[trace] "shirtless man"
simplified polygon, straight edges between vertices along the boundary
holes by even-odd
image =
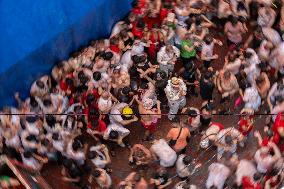
[[[226,102],[238,91],[239,87],[236,77],[228,71],[223,71],[223,69],[217,77],[217,81],[216,79],[218,90],[221,94],[222,96],[221,103],[224,102],[226,103],[224,103],[223,103],[226,108],[227,103]]]
[[[148,140],[153,139],[153,134],[155,131],[157,126],[157,122],[161,117],[160,101],[157,100],[157,108],[153,108],[154,104],[153,100],[149,98],[144,99],[143,102],[139,100],[137,96],[134,96],[135,99],[138,104],[138,108],[139,112],[141,115],[141,123],[146,130],[144,137],[144,140]]]
[[[141,144],[135,144],[131,149],[130,151],[129,160],[130,163],[135,163],[136,165],[140,165],[144,166],[150,163],[152,159],[152,156],[150,150],[149,150]]]
[[[148,189],[148,185],[146,180],[144,179],[142,175],[136,172],[133,172],[129,174],[124,180],[119,183],[119,188],[122,187],[124,187],[126,189]]]

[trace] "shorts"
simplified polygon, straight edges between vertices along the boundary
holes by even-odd
[[[152,123],[149,125],[150,124],[146,124],[142,122],[141,122],[143,127],[147,130],[151,132],[149,133],[154,133],[156,131],[157,123]]]

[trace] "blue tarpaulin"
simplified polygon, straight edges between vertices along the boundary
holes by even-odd
[[[37,1],[31,0],[1,0],[0,3],[0,90],[0,106],[7,105],[14,105],[13,94],[18,90],[23,98],[28,96],[30,86],[35,79],[44,74],[49,73],[53,65],[58,62],[68,58],[70,53],[88,44],[89,40],[108,37],[114,23],[126,16],[130,8],[131,0],[58,0],[41,0]]]

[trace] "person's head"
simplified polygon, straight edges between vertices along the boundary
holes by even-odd
[[[93,78],[95,81],[99,81],[101,78],[101,73],[97,71],[93,73]]]
[[[97,109],[93,107],[90,107],[88,115],[90,118],[95,118],[99,117],[99,113]]]
[[[52,136],[52,140],[57,141],[61,138],[60,137],[59,133],[53,133]]]
[[[145,25],[144,21],[141,19],[139,20],[138,21],[136,27],[140,29],[144,29]]]
[[[257,172],[253,175],[253,179],[255,182],[259,181],[262,177],[261,173]]]
[[[256,78],[256,83],[257,85],[261,85],[264,81],[264,79],[261,74],[260,76]]]
[[[111,60],[113,57],[113,53],[109,51],[105,52],[103,55],[103,59],[107,61]]]
[[[131,93],[131,88],[127,86],[125,87],[123,87],[121,91],[121,94],[124,95],[129,95],[130,91]]]
[[[211,36],[207,35],[204,40],[204,42],[208,45],[209,45],[213,42],[213,38]]]
[[[94,119],[96,120],[92,120],[91,122],[92,126],[92,128],[97,128],[99,124],[98,120]]]
[[[95,97],[93,93],[89,93],[88,95],[87,93],[86,102],[89,106],[91,104],[95,101]]]
[[[109,138],[115,140],[113,139],[118,139],[119,134],[118,131],[112,130],[111,132],[110,130],[109,137]]]
[[[138,55],[133,55],[131,58],[134,64],[136,64],[140,63],[140,59]]]
[[[226,135],[225,138],[225,143],[228,145],[232,145],[233,144],[233,140],[232,136],[228,135]]]
[[[30,151],[25,151],[23,154],[24,158],[26,158],[27,159],[32,158],[32,152]]]
[[[140,173],[137,172],[134,177],[134,181],[137,182],[139,182],[140,181],[142,177]]]
[[[225,71],[224,74],[224,79],[226,80],[230,80],[231,74],[231,72],[229,71]]]
[[[249,59],[253,56],[253,53],[249,51],[245,51],[244,56],[244,58]]]
[[[269,147],[268,146],[264,146],[259,149],[260,151],[260,157],[263,158],[267,157],[269,154]]]
[[[65,80],[65,82],[69,87],[74,85],[74,83],[72,79],[67,77]]]
[[[30,98],[30,105],[33,109],[34,108],[38,107],[38,103],[34,97],[32,95]]]
[[[26,139],[26,140],[30,142],[34,142],[37,143],[38,141],[37,137],[35,135],[31,134],[27,136]]]
[[[173,49],[172,45],[166,45],[166,52],[171,53],[173,53],[174,49]]]
[[[46,115],[45,119],[48,126],[52,128],[53,127],[55,126],[56,122],[56,118],[52,115]]]
[[[140,89],[144,89],[145,90],[149,88],[147,87],[149,87],[147,82],[141,82],[140,87]]]
[[[189,71],[193,68],[194,64],[191,62],[189,62],[184,65],[185,71]]]
[[[82,149],[83,145],[82,144],[79,140],[75,139],[72,144],[72,148],[74,151],[78,151],[78,150]]]
[[[50,107],[52,104],[51,100],[49,99],[44,99],[43,101],[43,105],[46,107]]]
[[[27,122],[30,123],[35,123],[38,119],[38,117],[36,116],[27,116],[26,119]]]
[[[45,138],[41,140],[41,145],[45,146],[46,147],[50,144],[49,140],[46,138]]]
[[[37,80],[36,83],[37,87],[41,89],[45,88],[44,87],[44,83],[40,80]]]
[[[89,160],[95,159],[98,155],[99,154],[95,151],[90,151],[88,155],[88,159],[91,159]]]
[[[194,118],[198,116],[197,113],[197,111],[193,109],[190,109],[188,112],[188,116]]]
[[[183,162],[185,165],[189,165],[192,161],[192,158],[189,156],[185,156],[184,155]]]
[[[100,171],[96,169],[96,170],[93,171],[92,175],[96,178],[97,178],[101,176],[101,172]]]
[[[233,26],[236,26],[238,22],[238,18],[234,16],[232,17],[230,18],[232,19],[230,19]]]
[[[213,73],[209,71],[207,71],[204,75],[204,79],[206,80],[210,80],[213,76]]]

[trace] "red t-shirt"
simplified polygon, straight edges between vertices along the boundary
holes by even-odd
[[[134,22],[133,24],[132,31],[133,34],[136,38],[141,39],[143,38],[143,33],[142,29],[139,28],[138,29],[136,25],[138,24]]]
[[[259,189],[263,188],[261,186],[261,184],[257,183],[253,183],[250,177],[245,176],[245,177],[242,178],[242,183],[243,189]]]
[[[90,92],[91,91],[86,91],[88,92],[84,92],[82,95],[81,100],[82,105],[86,100],[87,98],[87,96]],[[94,96],[97,100],[100,96],[97,90],[95,89],[94,88],[91,92]]]
[[[120,47],[119,49],[118,45],[110,45],[110,47],[109,47],[111,51],[113,51],[115,53],[120,53]]]
[[[87,128],[88,127],[90,129],[95,130],[99,132],[104,132],[107,128],[107,126],[105,122],[101,120],[98,120],[98,127],[94,128],[93,127],[91,122],[88,122]]]
[[[241,118],[239,124],[239,131],[245,136],[249,134],[249,133],[253,128],[253,127],[249,125],[248,120],[246,119]],[[251,117],[248,118],[251,119]],[[246,129],[249,128],[248,130]]]
[[[215,126],[219,127],[220,130],[223,130],[224,128],[224,126],[220,123],[216,122],[212,122],[209,126],[209,127],[214,125]]]
[[[284,121],[281,120],[281,113],[278,113],[276,117],[275,121],[272,127],[273,135],[274,133],[273,138],[273,142],[277,144],[280,142],[281,137],[278,132],[278,128],[283,127],[284,127]]]

